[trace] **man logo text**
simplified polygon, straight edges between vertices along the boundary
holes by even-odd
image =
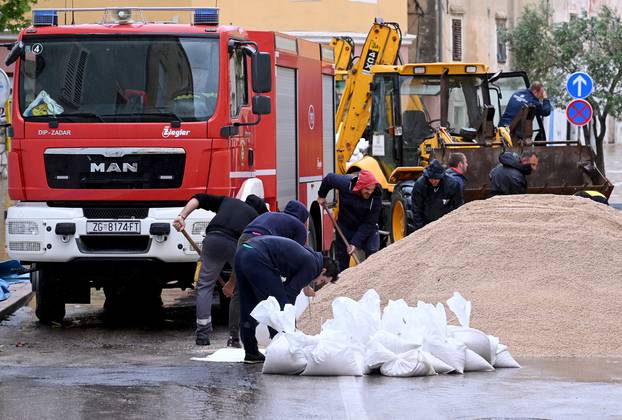
[[[138,173],[138,162],[134,163],[121,163],[123,164],[111,163],[107,165],[104,163],[90,163],[90,172],[93,173],[99,172],[104,173],[109,173],[113,172],[122,173],[129,173],[127,172]]]

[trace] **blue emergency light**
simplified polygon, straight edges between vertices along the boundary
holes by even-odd
[[[58,16],[56,10],[33,10],[32,16],[32,20],[33,26],[58,26]]]
[[[219,8],[202,8],[194,10],[194,25],[219,25]]]

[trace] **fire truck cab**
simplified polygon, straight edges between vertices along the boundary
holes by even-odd
[[[15,63],[11,126],[12,144],[9,156],[9,195],[18,202],[8,209],[6,224],[8,255],[37,267],[32,282],[37,294],[37,316],[45,322],[64,318],[64,303],[89,303],[91,287],[102,287],[107,292],[133,284],[158,296],[162,287],[190,287],[198,255],[182,235],[171,228],[171,222],[192,194],[207,193],[244,198],[250,193],[262,196],[274,211],[284,206],[289,199],[301,199],[311,211],[309,244],[320,251],[330,244],[332,232],[315,201],[322,176],[334,169],[334,76],[332,49],[283,34],[266,31],[251,31],[218,24],[218,9],[188,9],[194,16],[191,24],[152,23],[142,17],[152,9],[159,12],[181,8],[130,8],[122,9],[83,9],[33,10],[33,26],[22,31],[7,60]],[[59,25],[59,13],[101,10],[105,18],[98,24]],[[213,214],[199,209],[187,218],[187,227],[193,240],[199,243]]]

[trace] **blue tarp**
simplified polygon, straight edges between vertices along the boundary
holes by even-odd
[[[22,272],[26,270],[26,268],[22,266],[18,260],[8,260],[0,263],[0,301],[8,299],[10,295],[9,285],[17,283],[30,283],[30,273],[20,274]]]

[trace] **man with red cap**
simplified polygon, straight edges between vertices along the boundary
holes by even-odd
[[[367,170],[361,170],[358,176],[350,175],[329,174],[323,179],[318,192],[318,202],[321,206],[326,204],[326,196],[330,190],[335,189],[339,191],[338,225],[351,246],[347,247],[340,238],[335,241],[335,255],[341,272],[348,268],[350,255],[358,250],[364,251],[366,257],[378,251],[380,243],[378,229],[378,224],[382,203],[382,190],[373,174]]]

